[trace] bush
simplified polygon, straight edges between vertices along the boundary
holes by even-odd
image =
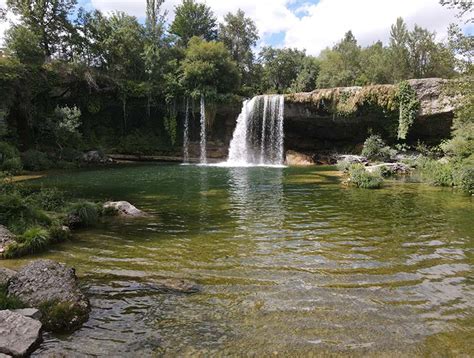
[[[435,160],[422,157],[417,162],[417,167],[419,171],[422,181],[426,182],[431,185],[438,186],[454,186],[454,171],[453,164],[449,162],[442,162]]]
[[[474,166],[468,166],[466,167],[462,167],[458,169],[455,173],[455,184],[464,192],[471,195],[474,195]]]
[[[13,309],[17,309],[24,308],[25,306],[19,299],[13,296],[9,296],[8,294],[7,287],[6,285],[0,285],[0,310]]]
[[[55,188],[46,188],[41,190],[30,195],[27,200],[33,205],[44,210],[50,211],[54,211],[59,210],[63,208],[65,203],[65,198],[63,192],[62,192]]]
[[[21,154],[21,158],[23,163],[23,165],[26,170],[37,171],[46,170],[52,167],[52,162],[50,161],[45,153],[35,150],[29,150]]]
[[[1,170],[4,171],[11,172],[9,173],[15,174],[19,173],[23,168],[21,160],[18,156],[14,158],[7,159],[2,163],[1,168]]]
[[[388,147],[379,135],[371,135],[365,140],[364,145],[362,152],[362,155],[366,157],[371,160],[379,160],[384,161],[389,160],[392,154],[392,150]]]
[[[17,149],[12,145],[6,142],[0,142],[0,163],[6,160],[19,157],[19,153]]]
[[[49,230],[49,235],[51,242],[57,243],[65,241],[69,239],[70,239],[71,235],[69,228],[61,226],[62,225],[53,225]]]
[[[41,322],[43,323],[45,330],[55,332],[70,332],[80,327],[87,319],[88,315],[87,311],[82,308],[76,303],[72,302],[52,300],[53,301],[47,301],[43,303],[38,307],[42,315]]]
[[[359,164],[354,164],[349,168],[350,182],[359,188],[372,189],[380,188],[383,183],[383,179],[380,173],[371,173],[367,171],[363,165]]]
[[[73,227],[84,227],[91,226],[97,223],[99,216],[99,211],[97,205],[94,203],[85,201],[81,201],[71,205],[68,211],[68,217],[69,225]]]
[[[15,242],[9,245],[6,250],[4,256],[7,258],[13,258],[39,252],[45,249],[50,243],[50,238],[49,234],[47,230],[41,227],[34,227],[25,231],[23,235],[17,237]]]
[[[47,225],[51,223],[51,220],[45,213],[29,204],[20,195],[16,194],[8,194],[0,195],[0,222],[8,227],[8,228],[17,233],[23,232],[28,226],[35,225]]]

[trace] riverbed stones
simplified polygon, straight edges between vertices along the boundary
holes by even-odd
[[[368,163],[368,159],[366,157],[357,155],[351,155],[347,154],[349,155],[338,155],[337,157],[337,161],[340,162],[346,162],[350,164],[364,164]]]
[[[109,164],[114,162],[115,161],[111,158],[105,155],[100,151],[96,150],[92,150],[87,152],[83,154],[82,159],[85,162],[91,164]]]
[[[40,321],[30,318],[9,310],[0,311],[0,351],[1,353],[13,356],[25,356],[33,350],[41,340],[41,331],[42,325]]]
[[[47,329],[55,331],[70,331],[80,326],[83,322],[87,320],[90,307],[89,301],[81,291],[78,285],[74,269],[63,264],[49,260],[37,260],[23,267],[10,281],[8,288],[8,294],[16,297],[24,303],[32,307],[37,307],[41,312],[43,316],[42,321]]]
[[[306,166],[315,165],[314,161],[311,156],[291,150],[286,151],[286,164],[290,166]]]
[[[107,202],[103,205],[104,209],[109,209],[116,210],[118,214],[119,215],[123,217],[143,217],[148,215],[144,212],[138,209],[130,203],[126,201],[118,201],[114,202],[110,201],[111,202]]]
[[[7,246],[14,242],[15,238],[15,234],[14,236],[5,226],[1,225],[0,226],[0,259],[3,255],[3,254],[6,250]]]
[[[41,312],[38,309],[34,308],[21,308],[23,309],[18,309],[12,310],[13,312],[18,313],[26,317],[32,318],[33,319],[40,320],[42,315],[41,316]]]
[[[190,294],[199,292],[201,290],[200,286],[196,283],[188,280],[180,279],[168,278],[170,279],[163,279],[154,281],[150,286],[155,290],[164,293],[173,293]]]

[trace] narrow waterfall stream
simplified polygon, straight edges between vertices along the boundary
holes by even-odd
[[[229,148],[229,155],[226,165],[233,166],[272,165],[283,165],[284,160],[283,147],[284,135],[283,131],[284,111],[284,97],[281,95],[262,95],[253,98],[244,102],[241,112],[237,120],[237,124]]]
[[[201,95],[200,106],[200,123],[201,127],[200,136],[200,164],[207,164],[206,145],[206,121],[205,104],[205,100],[203,95]]]
[[[185,103],[185,117],[184,124],[183,143],[183,163],[189,163],[189,98],[186,98]]]

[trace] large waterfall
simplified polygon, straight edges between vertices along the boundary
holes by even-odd
[[[241,112],[237,120],[237,124],[230,144],[229,155],[226,165],[233,166],[268,165],[282,165],[284,161],[283,148],[283,141],[284,97],[281,95],[265,95],[257,96],[244,102]]]

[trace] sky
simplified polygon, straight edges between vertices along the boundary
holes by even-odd
[[[389,36],[390,27],[395,21],[397,17],[403,17],[411,29],[415,23],[437,33],[437,38],[441,41],[446,39],[447,28],[450,23],[459,21],[455,16],[456,12],[441,6],[438,0],[201,0],[197,1],[205,3],[212,8],[220,22],[226,13],[235,11],[240,8],[255,21],[261,38],[257,47],[269,45],[277,47],[291,47],[301,49],[306,49],[309,54],[318,55],[320,51],[337,43],[348,30],[352,30],[360,45],[367,46],[380,39],[386,44]],[[146,0],[79,0],[79,4],[87,9],[97,9],[107,13],[114,11],[124,11],[142,20],[144,19]],[[174,14],[174,8],[182,0],[165,0],[164,8],[168,13],[168,20],[172,21]],[[0,38],[5,30],[9,25],[4,22],[0,27]],[[465,31],[471,33],[474,29],[465,27]],[[5,5],[6,0],[0,0],[0,7]]]

